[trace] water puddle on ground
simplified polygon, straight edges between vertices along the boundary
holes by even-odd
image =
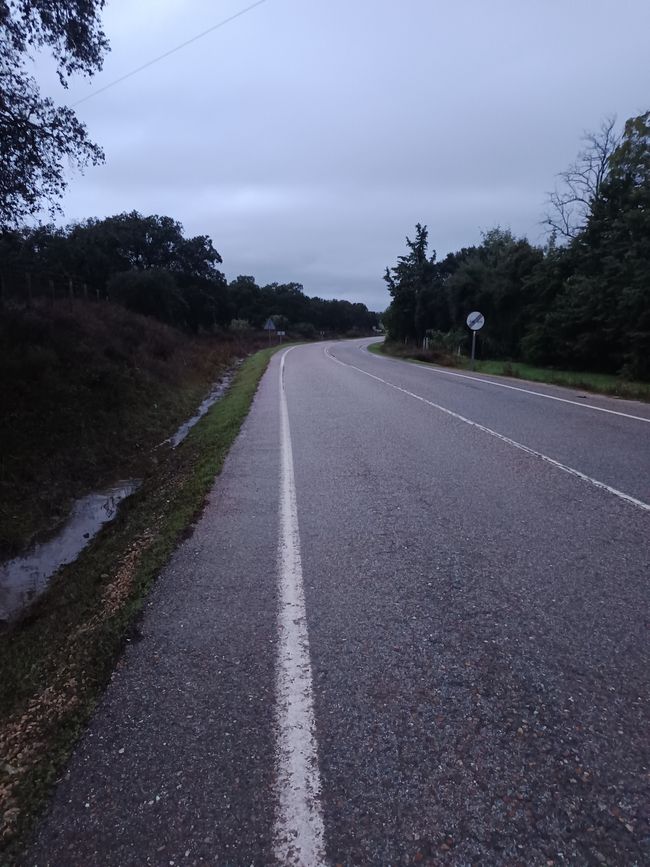
[[[198,409],[195,415],[181,425],[175,433],[160,445],[169,444],[173,450],[185,439],[190,431],[215,403],[223,397],[230,385],[234,376],[235,369],[229,371],[213,386],[211,391],[201,404]],[[238,362],[237,366],[242,362]]]
[[[120,503],[140,486],[141,482],[137,480],[120,481],[111,488],[83,497],[76,502],[69,518],[61,531],[53,539],[36,545],[25,554],[0,565],[0,624],[12,621],[46,590],[50,579],[61,566],[73,562],[105,523],[112,521],[117,515]],[[168,444],[174,449],[186,438],[189,432],[217,401],[223,397],[231,383],[237,368],[241,363],[241,359],[215,384],[194,415],[180,426],[176,432],[162,444]]]
[[[139,480],[125,480],[101,492],[94,493],[80,499],[75,503],[70,516],[63,528],[53,539],[36,545],[26,554],[0,565],[0,622],[13,620],[46,590],[50,579],[61,566],[73,562],[103,525],[111,521],[116,517],[120,503],[140,486]]]

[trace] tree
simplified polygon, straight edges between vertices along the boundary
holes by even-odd
[[[136,211],[110,217],[97,224],[105,238],[113,247],[116,255],[124,260],[130,268],[138,270],[160,269],[197,278],[208,278],[215,275],[216,265],[223,261],[208,236],[184,237],[182,224],[168,216],[142,216]]]
[[[111,274],[132,270],[164,270],[186,278],[200,280],[222,278],[216,266],[222,261],[209,236],[184,237],[182,224],[167,216],[151,215],[146,217],[135,211],[112,216],[102,220],[93,219],[71,226],[68,231],[68,244],[65,253],[68,259],[68,268],[103,295]]]
[[[584,228],[588,221],[608,173],[610,160],[620,141],[615,129],[616,119],[612,117],[604,120],[597,133],[587,133],[582,137],[585,144],[572,165],[559,175],[560,183],[553,192],[548,194],[549,209],[543,221],[554,235],[569,240],[575,238]]]
[[[195,333],[202,329],[211,330],[218,326],[226,328],[232,319],[233,306],[229,300],[227,282],[223,274],[216,272],[216,277],[209,279],[189,279],[182,275],[177,277],[185,305],[184,320],[185,325]]]
[[[392,268],[387,268],[384,277],[393,300],[385,317],[390,337],[399,340],[421,339],[427,328],[438,326],[427,320],[426,309],[431,307],[432,299],[423,297],[428,291],[434,291],[433,287],[436,275],[435,250],[430,258],[427,253],[428,247],[428,232],[427,227],[417,223],[415,239],[405,238],[408,250],[407,255],[398,257],[398,264]]]
[[[112,300],[119,302],[129,309],[146,316],[151,316],[173,325],[183,324],[186,307],[186,302],[171,273],[155,269],[144,271],[133,270],[115,274],[110,278],[108,286],[109,296]]]
[[[511,232],[497,227],[484,233],[482,243],[477,247],[466,250],[463,256],[459,256],[457,266],[446,280],[446,286],[453,326],[463,328],[467,314],[472,310],[480,310],[486,316],[486,326],[480,337],[493,357],[515,358],[519,352],[519,344],[525,329],[526,311],[534,300],[527,288],[528,280],[543,259],[542,251],[534,247],[524,238],[515,238]]]
[[[650,111],[626,122],[624,131],[607,160],[607,171],[591,204],[586,225],[567,247],[547,258],[541,282],[556,286],[545,313],[525,339],[522,349],[529,360],[581,369],[623,373],[635,377],[650,379]]]
[[[229,283],[229,292],[233,306],[235,319],[246,320],[255,326],[262,327],[265,316],[265,312],[260,305],[261,291],[253,276],[247,275],[240,275]]]
[[[283,284],[273,283],[263,287],[261,291],[265,316],[276,314],[281,314],[291,322],[297,322],[309,318],[308,313],[309,301],[304,294],[303,285],[296,283]]]
[[[616,350],[611,355],[612,363],[629,375],[646,378],[650,376],[650,110],[643,114],[627,120],[623,134],[609,161],[609,173],[603,184],[586,229],[580,239],[582,257],[581,270],[593,289],[592,295],[606,310],[607,347]]]
[[[38,50],[49,49],[56,62],[59,79],[65,87],[71,74],[80,73],[89,76],[100,69],[108,43],[99,23],[99,15],[105,0],[3,0],[0,4],[0,228],[17,227],[24,219],[37,213],[46,204],[51,214],[58,210],[57,201],[67,185],[64,170],[66,159],[75,163],[80,169],[103,160],[102,150],[88,138],[86,129],[69,107],[56,107],[51,98],[42,96],[35,80],[27,71],[26,64]]]

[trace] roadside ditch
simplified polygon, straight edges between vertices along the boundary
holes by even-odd
[[[37,815],[109,679],[125,642],[138,638],[137,619],[148,590],[180,540],[200,514],[207,495],[248,412],[260,380],[273,353],[284,346],[263,350],[247,358],[234,374],[230,388],[203,413],[176,448],[162,449],[138,489],[122,500],[111,521],[104,524],[73,561],[61,567],[52,577],[47,592],[33,601],[17,625],[0,633],[0,847],[2,864],[12,864],[33,819]]]

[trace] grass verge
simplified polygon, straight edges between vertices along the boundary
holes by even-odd
[[[176,451],[167,451],[145,479],[141,490],[125,502],[118,518],[101,532],[75,563],[61,569],[48,591],[17,627],[0,635],[0,836],[4,853],[2,864],[11,864],[34,817],[39,810],[108,681],[124,642],[134,635],[135,623],[149,588],[185,532],[202,510],[205,498],[247,414],[271,355],[283,346],[257,352],[242,365],[227,395],[204,417]]]
[[[583,391],[629,399],[633,399],[650,402],[650,383],[626,380],[614,375],[608,374],[568,371],[537,367],[520,362],[498,361],[476,361],[475,372],[508,377],[562,386]],[[450,367],[465,370],[470,370],[470,361],[466,358],[432,356],[427,358],[427,352],[414,347],[398,346],[382,343],[369,345],[369,349],[372,353],[389,355],[418,363]]]

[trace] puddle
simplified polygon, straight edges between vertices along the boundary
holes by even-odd
[[[235,370],[233,369],[225,374],[219,382],[215,384],[209,394],[200,405],[195,415],[181,425],[175,433],[160,445],[169,444],[173,450],[185,439],[190,431],[215,403],[222,398],[229,387],[234,376]],[[237,367],[242,362],[238,362]]]
[[[139,480],[125,480],[104,491],[91,494],[78,500],[75,504],[68,520],[57,536],[46,542],[35,545],[28,553],[0,565],[0,622],[12,620],[46,590],[49,580],[62,565],[73,562],[104,524],[110,522],[116,517],[120,503],[140,486]]]
[[[139,488],[141,482],[137,480],[127,480],[101,492],[94,493],[78,500],[61,532],[51,540],[34,546],[28,553],[0,565],[0,624],[13,620],[46,590],[50,579],[61,566],[73,562],[105,523],[112,521],[116,516],[121,502]],[[223,397],[243,360],[239,360],[214,386],[192,417],[181,425],[175,433],[161,444],[168,444],[175,449],[187,436],[189,432],[217,401]]]

